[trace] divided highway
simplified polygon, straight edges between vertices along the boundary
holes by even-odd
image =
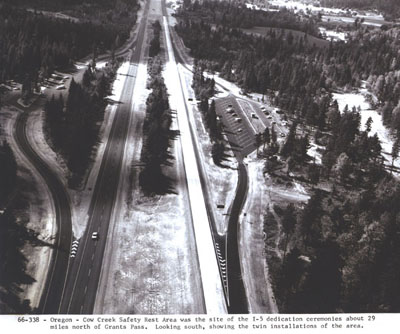
[[[136,79],[137,71],[143,45],[149,7],[149,0],[146,5],[139,29],[135,48],[132,53],[128,73],[121,96],[121,100],[116,112],[94,190],[88,213],[89,217],[88,225],[85,233],[79,241],[76,257],[71,260],[67,283],[63,295],[60,313],[77,314],[89,314],[93,312],[97,289],[99,281],[110,220],[117,193],[122,162],[132,110],[133,91]],[[96,240],[92,239],[92,232],[97,232],[100,237]]]

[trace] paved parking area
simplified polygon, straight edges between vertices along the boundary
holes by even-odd
[[[228,139],[234,151],[239,152],[242,157],[247,155],[256,149],[255,142],[255,135],[258,133],[263,133],[264,129],[273,125],[278,134],[278,138],[283,139],[287,132],[287,129],[281,125],[280,117],[274,112],[273,108],[264,105],[264,111],[262,111],[260,103],[252,102],[244,99],[236,98],[232,95],[224,98],[215,99],[217,116],[220,116],[223,122]],[[283,134],[281,138],[281,133]]]

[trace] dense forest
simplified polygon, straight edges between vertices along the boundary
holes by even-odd
[[[201,4],[197,1],[185,1],[181,11],[177,12],[176,16],[181,17],[186,20],[194,20],[203,23],[212,23],[228,27],[239,28],[250,28],[256,26],[282,28],[297,30],[302,31],[311,35],[318,36],[319,32],[317,28],[314,19],[304,20],[298,15],[286,9],[276,12],[259,11],[248,9],[244,6],[239,6],[234,3],[225,1],[205,0]]]
[[[319,98],[321,91],[332,91],[360,86],[364,80],[378,97],[381,107],[386,106],[385,112],[388,124],[398,124],[390,121],[398,114],[394,110],[398,103],[400,95],[400,84],[399,80],[400,58],[398,51],[400,46],[399,29],[395,28],[385,31],[360,27],[347,42],[329,43],[327,47],[317,47],[309,42],[307,36],[295,36],[289,31],[272,29],[264,36],[250,35],[237,29],[221,25],[214,26],[213,16],[218,16],[221,7],[224,11],[225,5],[214,3],[214,13],[208,17],[209,25],[206,20],[190,19],[180,19],[176,29],[195,58],[202,59],[206,69],[219,72],[222,77],[236,82],[246,90],[255,91],[265,94],[279,92],[273,95],[276,104],[297,117],[306,118],[310,125],[324,127],[326,109],[320,104],[323,100]],[[193,14],[194,10],[191,6],[189,11]]]
[[[1,142],[0,145],[0,209],[2,209],[6,201],[12,192],[15,188],[16,182],[16,175],[17,167],[14,155],[10,147],[7,142]]]
[[[358,27],[347,42],[331,42],[325,47],[311,45],[306,36],[295,36],[283,30],[271,29],[263,36],[245,34],[232,24],[226,25],[216,21],[226,5],[206,3],[205,8],[212,6],[211,12],[188,6],[191,19],[180,16],[176,30],[190,49],[192,54],[203,67],[239,84],[245,90],[259,92],[282,109],[291,127],[284,144],[277,144],[275,127],[269,128],[255,138],[257,147],[264,144],[259,156],[265,160],[265,170],[278,184],[291,184],[294,180],[308,185],[311,197],[304,207],[292,205],[274,207],[283,227],[281,242],[282,258],[270,254],[266,245],[273,286],[280,312],[286,313],[355,312],[400,312],[400,275],[398,255],[400,245],[400,213],[396,203],[400,194],[400,184],[382,157],[382,149],[377,135],[371,135],[371,118],[365,125],[365,130],[360,130],[360,111],[356,108],[340,110],[332,95],[335,91],[349,91],[364,84],[376,97],[376,101],[371,95],[370,100],[382,113],[387,124],[391,125],[395,134],[400,128],[400,81],[399,28],[377,29]],[[264,224],[265,234],[269,236],[277,219],[267,210]],[[320,146],[321,164],[307,154],[312,142]],[[392,152],[392,162],[399,156],[399,142],[395,141]]]
[[[44,131],[49,142],[55,151],[60,153],[65,158],[68,167],[71,174],[69,180],[71,187],[77,187],[80,183],[92,158],[93,149],[97,145],[100,126],[104,116],[104,111],[107,104],[106,96],[110,94],[111,84],[115,75],[118,65],[115,63],[108,66],[103,70],[96,70],[94,66],[89,66],[85,72],[81,83],[76,83],[73,79],[71,82],[67,100],[64,102],[61,95],[57,98],[53,96],[45,105],[45,114]]]
[[[34,13],[2,3],[0,7],[0,61],[0,82],[10,79],[15,79],[21,82],[28,81],[35,83],[50,75],[55,68],[66,67],[70,66],[74,60],[80,59],[92,52],[99,53],[118,47],[129,37],[129,30],[136,20],[136,16],[124,24],[112,21],[95,23],[91,21],[73,22],[69,20],[58,19],[43,15],[39,13]]]
[[[396,19],[400,17],[400,2],[397,0],[320,0],[321,6],[332,7],[347,8],[362,9],[366,10],[367,9],[377,9],[383,12],[385,17],[389,19]]]
[[[21,300],[18,295],[20,291],[19,285],[26,284],[32,284],[35,280],[26,273],[27,267],[27,259],[22,251],[23,246],[27,243],[33,246],[46,244],[37,238],[38,234],[26,226],[29,222],[26,215],[21,213],[27,212],[29,204],[21,193],[21,188],[19,183],[17,187],[17,166],[15,158],[9,145],[5,142],[1,142],[0,145],[0,257],[0,314],[22,314],[30,312],[29,300]]]
[[[163,172],[163,167],[172,166],[174,157],[170,152],[173,140],[179,135],[176,131],[170,129],[172,122],[172,115],[169,105],[167,89],[162,76],[162,59],[160,55],[161,35],[161,25],[157,20],[153,25],[153,37],[151,41],[152,56],[149,61],[149,71],[150,79],[148,87],[152,90],[147,99],[146,104],[146,114],[143,126],[143,132],[144,136],[141,157],[144,166],[140,173],[139,180],[142,189],[146,195],[157,194],[163,194],[174,191],[173,186],[173,180]]]
[[[23,284],[32,284],[35,279],[26,274],[27,260],[21,249],[25,244],[27,239],[36,242],[38,241],[34,232],[33,232],[26,227],[26,221],[17,219],[10,206],[5,213],[0,216],[0,314],[23,314],[30,313],[29,300],[21,301],[17,294],[20,290],[18,285]]]
[[[400,246],[400,241],[398,237],[400,233],[399,212],[394,204],[399,196],[400,184],[386,168],[381,154],[382,150],[377,136],[368,134],[371,130],[367,123],[365,132],[360,130],[360,115],[358,109],[347,110],[340,114],[336,102],[325,96],[329,108],[328,119],[324,132],[299,130],[297,123],[293,123],[286,141],[280,150],[281,160],[272,159],[268,151],[265,159],[266,171],[279,182],[290,182],[289,174],[298,181],[308,183],[311,188],[311,198],[303,209],[290,205],[275,208],[280,215],[284,234],[282,248],[284,254],[282,259],[269,255],[269,263],[273,273],[273,282],[279,306],[281,312],[295,313],[366,312],[396,312],[400,310],[399,288],[397,283],[400,278],[396,254]],[[323,147],[322,164],[317,164],[307,154],[311,139]],[[265,232],[269,233],[274,218],[266,214],[265,221]]]
[[[91,21],[95,23],[112,24],[116,24],[120,23],[120,27],[126,24],[132,26],[132,17],[136,17],[136,13],[138,8],[138,1],[134,0],[51,0],[3,0],[4,3],[23,8],[36,10],[37,12],[44,11],[48,14],[55,13],[61,13],[71,17],[86,21]]]
[[[284,230],[283,259],[270,258],[276,295],[281,312],[291,313],[350,312],[399,312],[398,283],[400,279],[396,254],[400,245],[400,228],[398,211],[394,204],[399,193],[400,184],[384,164],[381,146],[377,135],[370,135],[372,119],[368,120],[364,131],[360,130],[360,110],[347,108],[340,114],[337,103],[328,92],[320,95],[316,108],[320,113],[308,113],[303,118],[293,122],[286,140],[279,151],[281,159],[275,160],[276,149],[270,151],[270,143],[267,142],[265,165],[266,171],[280,182],[290,182],[289,176],[312,187],[311,197],[304,209],[296,209],[291,205],[281,208],[281,222]],[[322,164],[317,164],[307,154],[311,140],[322,147]],[[270,223],[274,218],[266,215],[265,232],[270,234]],[[396,141],[392,153],[392,162],[397,158],[399,149]],[[317,127],[303,127],[307,124],[318,124]]]

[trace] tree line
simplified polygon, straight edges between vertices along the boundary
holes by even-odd
[[[146,114],[143,126],[143,145],[141,155],[141,161],[145,164],[139,175],[139,182],[141,187],[145,194],[163,194],[173,191],[172,180],[163,172],[164,167],[172,166],[174,158],[170,151],[174,140],[178,135],[177,131],[171,130],[172,118],[171,110],[169,105],[167,89],[162,76],[162,61],[160,56],[153,56],[149,61],[149,69],[150,79],[149,88],[152,90],[146,101]],[[154,38],[158,38],[158,46],[160,42],[160,30],[161,26],[157,20],[153,25]]]
[[[0,143],[0,209],[2,209],[5,203],[14,189],[15,189],[16,183],[17,164],[12,150],[7,142],[4,141]]]
[[[304,20],[298,15],[291,11],[284,9],[280,11],[273,12],[252,10],[247,8],[243,5],[238,5],[237,3],[224,1],[207,0],[202,2],[196,1],[184,1],[182,10],[178,10],[176,16],[185,20],[195,20],[199,22],[210,23],[227,27],[236,28],[251,28],[255,26],[282,28],[302,31],[314,36],[319,36],[319,32],[316,25],[316,18],[311,18],[308,20]]]
[[[150,42],[149,51],[149,57],[153,57],[159,54],[160,50],[161,50],[160,41],[161,25],[159,21],[157,20],[152,24],[153,30],[153,36]]]
[[[34,13],[3,3],[0,6],[0,51],[0,82],[10,79],[15,79],[23,82],[27,80],[36,84],[52,73],[55,68],[64,68],[72,65],[73,61],[81,58],[94,51],[97,53],[117,47],[129,37],[129,29],[134,22],[129,22],[129,25],[121,25],[111,22],[104,22],[94,23],[90,21],[74,22],[45,16],[39,13]]]
[[[94,149],[98,142],[100,126],[103,120],[105,108],[107,104],[106,96],[111,93],[111,84],[114,78],[117,68],[117,64],[107,66],[105,70],[97,71],[90,65],[85,72],[81,83],[77,83],[72,79],[68,93],[67,101],[64,101],[62,95],[57,98],[53,95],[51,99],[46,102],[44,109],[45,113],[44,130],[49,143],[55,151],[60,153],[66,161],[68,168],[71,173],[69,180],[71,187],[77,187],[80,183],[94,154]]]
[[[196,62],[193,71],[193,81],[192,86],[194,90],[196,98],[201,101],[198,105],[204,121],[205,127],[209,133],[212,144],[211,155],[215,164],[220,166],[225,157],[225,142],[223,136],[223,126],[222,122],[218,117],[216,113],[215,100],[211,99],[215,93],[215,79],[205,77],[204,74],[201,62]]]

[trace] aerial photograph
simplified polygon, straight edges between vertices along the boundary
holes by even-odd
[[[0,0],[0,314],[134,314],[138,315],[400,313],[400,0]]]

